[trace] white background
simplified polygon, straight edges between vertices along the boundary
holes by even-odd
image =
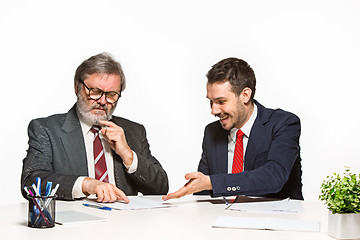
[[[322,179],[336,171],[341,173],[346,165],[351,166],[354,172],[360,173],[359,140],[359,111],[360,1],[340,0],[264,1],[197,1],[193,0],[187,1],[91,1],[87,0],[67,1],[34,0],[30,1],[8,1],[2,0],[0,4],[0,39],[1,101],[1,179],[0,204],[25,201],[20,194],[20,174],[27,147],[27,126],[31,119],[69,111],[76,99],[73,89],[73,78],[75,70],[82,61],[95,54],[106,51],[111,53],[123,66],[127,80],[127,87],[114,114],[142,123],[146,127],[152,153],[161,163],[169,175],[170,191],[175,191],[185,183],[184,174],[195,171],[200,158],[204,127],[215,119],[210,113],[209,103],[205,96],[206,73],[213,64],[226,57],[236,57],[244,59],[253,67],[258,81],[255,98],[266,107],[286,109],[298,115],[302,122],[301,148],[303,171],[303,192],[306,200],[317,200]]]

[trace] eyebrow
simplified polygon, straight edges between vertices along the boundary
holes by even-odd
[[[208,99],[212,101],[226,100],[228,99],[225,97],[219,97],[212,100],[213,99],[211,99],[207,96]]]

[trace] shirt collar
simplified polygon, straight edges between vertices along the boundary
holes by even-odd
[[[244,133],[244,137],[250,138],[249,137],[250,133],[253,125],[257,116],[257,107],[255,103],[254,102],[254,107],[253,112],[250,118],[249,119],[242,128],[240,128],[243,133]],[[240,129],[236,128],[232,128],[229,133],[230,137],[233,141],[236,141],[236,132]]]

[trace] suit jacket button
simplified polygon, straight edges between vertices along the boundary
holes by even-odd
[[[231,187],[227,187],[227,191],[231,191]]]
[[[236,187],[232,187],[232,191],[236,191]]]
[[[240,190],[240,186],[237,186],[237,190],[239,191]]]

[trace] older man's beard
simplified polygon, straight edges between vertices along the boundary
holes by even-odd
[[[107,105],[101,105],[95,102],[92,106],[88,106],[88,99],[85,99],[78,91],[77,98],[77,103],[76,105],[78,112],[84,119],[86,121],[91,125],[102,125],[98,122],[101,120],[110,120],[114,111],[116,107],[117,103],[113,104],[113,106],[110,110]],[[96,109],[94,108],[103,109],[105,112],[102,114],[95,114],[91,113],[91,110]]]

